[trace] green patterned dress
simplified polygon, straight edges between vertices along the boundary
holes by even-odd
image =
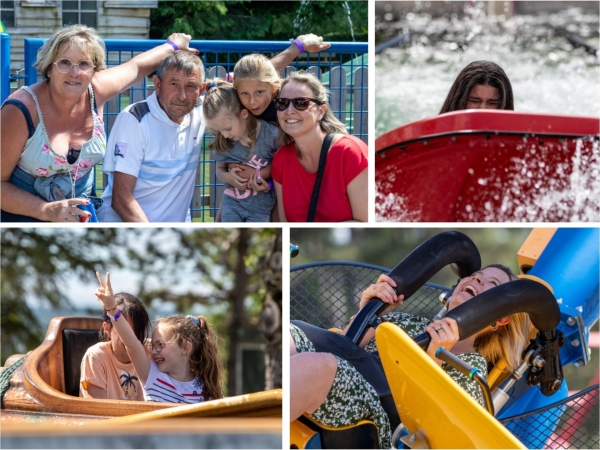
[[[314,420],[327,426],[337,427],[353,425],[362,420],[371,420],[377,425],[379,433],[379,446],[383,449],[391,449],[391,432],[388,418],[380,403],[379,398],[375,390],[350,363],[336,356],[338,367],[332,386],[326,398],[319,408],[309,416]],[[392,323],[403,329],[409,336],[414,337],[424,332],[426,326],[431,322],[427,319],[404,313],[392,311],[381,316],[382,321]],[[476,382],[463,375],[443,362],[442,368],[445,372],[477,401],[484,407],[483,395]],[[305,352],[316,352],[313,344],[299,328],[291,324],[290,331],[298,353]],[[465,353],[457,356],[469,364],[479,369],[483,375],[487,377],[487,364],[484,358],[477,353]],[[378,351],[374,338],[366,345],[365,350],[371,353]]]

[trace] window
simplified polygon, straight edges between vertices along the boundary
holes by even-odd
[[[9,1],[2,0],[0,3],[0,19],[6,28],[15,28],[15,0]]]
[[[76,24],[80,24],[96,28],[97,26],[97,1],[89,1],[78,0],[74,1],[62,1],[62,21],[64,26]]]

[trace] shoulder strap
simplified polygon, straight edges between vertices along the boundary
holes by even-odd
[[[324,171],[328,152],[334,135],[334,133],[328,133],[325,138],[321,150],[318,170],[316,179],[311,198],[311,201],[309,209],[307,218],[307,222],[314,222],[319,194]]]
[[[28,139],[32,137],[35,131],[35,129],[30,113],[25,105],[21,101],[14,99],[9,99],[4,102],[2,106],[9,104],[13,105],[20,109],[24,116],[26,120],[28,129]]]

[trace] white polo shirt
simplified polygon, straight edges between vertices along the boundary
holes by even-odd
[[[121,219],[111,206],[112,201],[115,171],[135,176],[137,180],[133,195],[151,222],[178,222],[191,221],[190,206],[199,159],[200,150],[205,128],[202,112],[202,99],[200,98],[195,108],[184,119],[181,124],[172,121],[160,106],[155,92],[145,101],[136,103],[125,108],[118,116],[110,133],[102,170],[108,175],[108,185],[102,196],[104,202],[97,214],[99,222],[121,222]]]

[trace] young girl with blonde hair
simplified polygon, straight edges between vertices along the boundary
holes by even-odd
[[[276,201],[274,190],[267,180],[270,176],[270,165],[275,152],[279,147],[277,127],[254,116],[242,105],[237,92],[230,83],[217,79],[208,82],[203,105],[203,112],[207,127],[212,130],[216,138],[210,147],[216,151],[217,177],[226,184],[221,207],[221,218],[223,222],[270,222],[271,213]],[[234,163],[250,166],[253,172],[247,179],[238,174],[239,169],[231,167]]]
[[[236,90],[243,105],[248,111],[259,119],[278,125],[276,109],[273,101],[278,94],[281,81],[279,75],[270,60],[261,54],[251,54],[244,57],[238,61],[234,68],[233,86]]]
[[[94,294],[105,310],[125,347],[141,382],[145,401],[181,403],[196,403],[214,399],[222,398],[220,364],[218,350],[218,336],[203,316],[174,316],[157,319],[152,335],[150,360],[146,349],[134,333],[129,323],[124,317],[120,306],[116,302],[110,281],[110,273],[106,274],[105,280],[96,272],[100,285]]]

